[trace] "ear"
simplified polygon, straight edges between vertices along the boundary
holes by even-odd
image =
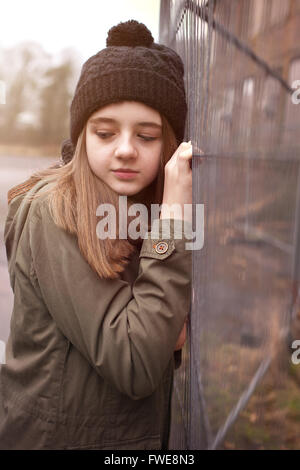
[[[66,139],[68,140],[63,141],[61,148],[61,155],[63,163],[64,164],[65,164],[69,163],[72,159],[73,158],[75,149],[71,140],[70,139]]]

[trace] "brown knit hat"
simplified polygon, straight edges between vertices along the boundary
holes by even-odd
[[[62,147],[62,158],[65,165],[72,159],[79,134],[90,116],[96,111],[103,106],[125,100],[139,101],[155,109],[166,117],[173,129],[179,146],[184,137],[187,108],[184,82],[184,65],[179,55],[172,49],[160,44],[155,44],[151,33],[145,25],[134,20],[130,20],[110,28],[106,42],[107,47],[91,57],[84,63],[71,105],[70,134],[71,139],[64,141]]]

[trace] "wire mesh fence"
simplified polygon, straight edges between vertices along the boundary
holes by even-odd
[[[172,411],[173,417],[170,446],[175,449],[260,448],[300,448],[300,442],[296,430],[300,420],[299,367],[291,361],[291,345],[293,338],[300,339],[300,327],[296,325],[299,314],[300,246],[300,107],[297,97],[297,82],[300,78],[300,0],[254,0],[162,0],[160,15],[160,41],[177,51],[185,64],[185,80],[189,109],[185,139],[193,142],[193,204],[204,204],[204,246],[200,251],[193,251],[193,297],[189,328],[189,340],[183,351],[183,362],[175,377]]]

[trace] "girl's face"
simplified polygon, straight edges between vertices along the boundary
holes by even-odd
[[[133,101],[126,101],[119,103],[114,103],[101,108],[91,115],[87,123],[86,136],[86,147],[89,164],[94,174],[112,188],[119,195],[133,196],[151,184],[158,174],[162,150],[162,122],[159,112],[142,103]],[[118,169],[135,171],[132,173],[117,172]]]

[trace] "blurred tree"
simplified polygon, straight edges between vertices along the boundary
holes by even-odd
[[[1,108],[0,135],[1,142],[10,143],[20,143],[26,135],[26,131],[34,131],[37,102],[37,93],[39,78],[42,70],[49,66],[50,55],[45,52],[39,44],[32,42],[25,42],[1,52],[1,78],[6,82],[6,104]],[[27,117],[27,124],[23,124],[22,117],[25,113]],[[31,126],[29,125],[31,120]]]
[[[47,70],[44,76],[48,82],[41,91],[40,96],[41,107],[40,108],[40,121],[39,138],[45,144],[59,144],[64,138],[68,137],[69,131],[69,108],[71,97],[70,86],[70,82],[73,76],[73,68],[72,64],[68,59],[68,61],[60,65]]]
[[[63,139],[67,138],[69,134],[69,106],[72,92],[75,86],[80,67],[79,54],[74,48],[66,48],[54,57],[44,51],[40,44],[28,41],[8,49],[0,51],[0,79],[6,83],[6,105],[1,105],[0,118],[0,143],[7,144],[42,145],[59,145]]]

